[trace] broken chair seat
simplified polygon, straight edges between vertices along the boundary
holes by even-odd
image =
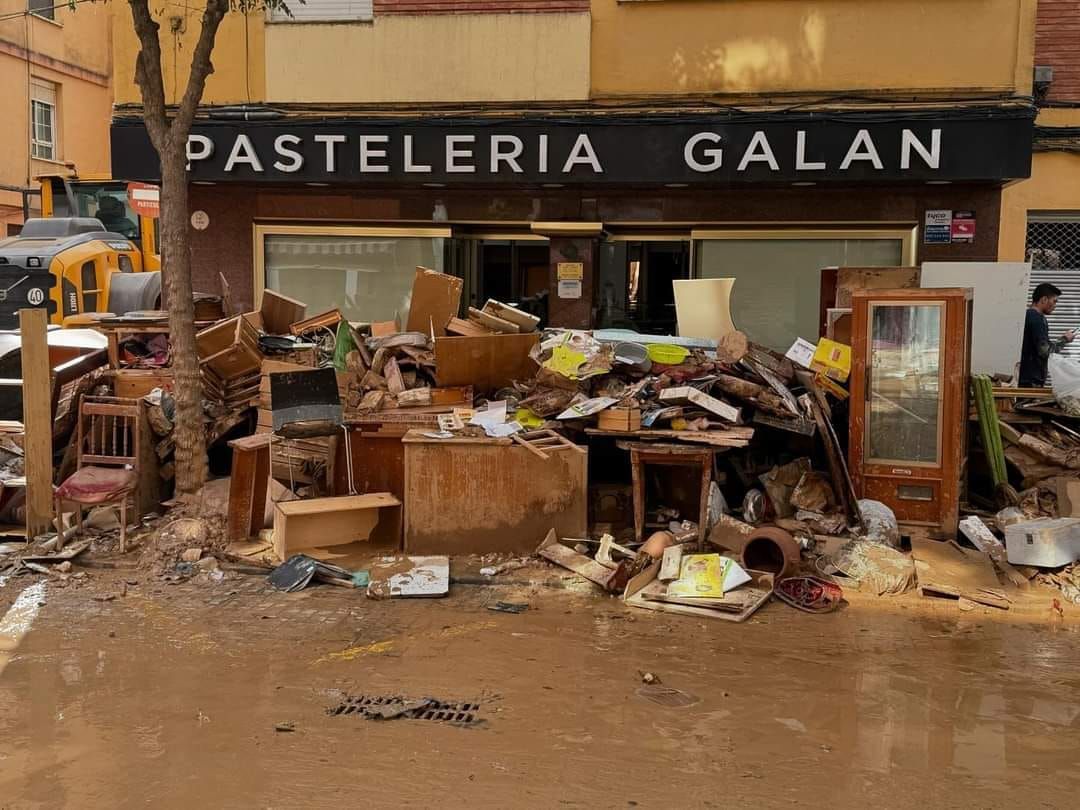
[[[134,470],[117,467],[84,466],[67,478],[56,490],[56,497],[82,504],[98,504],[116,500],[118,496],[134,489],[137,483],[137,477]]]

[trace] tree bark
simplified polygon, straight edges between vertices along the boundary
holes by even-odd
[[[205,482],[207,470],[200,370],[195,344],[194,305],[188,227],[188,190],[184,141],[180,143],[170,142],[160,155],[162,188],[160,232],[163,279],[168,309],[176,410],[174,435],[176,471],[176,487],[179,494],[197,493]]]
[[[135,79],[143,99],[143,117],[150,138],[159,156],[161,176],[160,205],[160,240],[163,283],[169,319],[176,411],[174,435],[175,448],[176,488],[179,495],[197,494],[205,482],[207,470],[201,379],[195,343],[194,308],[188,221],[188,179],[186,165],[187,139],[209,75],[213,73],[211,57],[218,29],[230,0],[208,0],[202,15],[200,34],[193,51],[188,79],[183,97],[171,121],[166,111],[158,24],[154,19],[147,0],[128,0],[140,49],[136,62]]]

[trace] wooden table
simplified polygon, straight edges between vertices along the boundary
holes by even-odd
[[[616,446],[630,451],[634,508],[635,534],[638,543],[644,539],[645,515],[645,484],[644,469],[646,465],[683,466],[698,466],[701,471],[701,488],[698,527],[699,547],[704,544],[708,530],[708,505],[714,455],[719,448],[670,444],[621,441]]]

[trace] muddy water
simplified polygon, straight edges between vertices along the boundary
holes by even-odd
[[[1080,648],[1075,628],[997,621],[982,612],[935,614],[857,604],[836,615],[814,618],[771,603],[745,626],[628,610],[614,600],[549,590],[530,593],[458,587],[450,599],[375,602],[329,586],[288,595],[268,593],[249,581],[203,588],[136,585],[115,601],[96,602],[84,592],[52,592],[0,677],[0,806],[13,808],[174,807],[731,807],[998,807],[1071,807],[1080,784]],[[463,728],[416,720],[370,721],[325,713],[347,693],[479,701],[484,727]],[[637,696],[642,669],[701,699],[693,706],[672,710]],[[513,616],[484,609],[494,599],[531,602],[528,612]],[[0,589],[1,613],[27,585]]]

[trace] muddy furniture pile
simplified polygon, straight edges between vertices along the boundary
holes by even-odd
[[[267,289],[256,312],[233,312],[225,295],[199,299],[197,346],[212,486],[223,492],[223,543],[179,548],[194,558],[175,562],[190,576],[207,553],[246,570],[278,570],[281,590],[294,590],[313,582],[368,590],[369,595],[436,595],[447,591],[451,558],[489,557],[485,579],[531,564],[618,595],[635,608],[740,621],[775,597],[809,613],[834,610],[847,590],[886,596],[911,590],[1007,610],[1010,588],[1029,588],[1029,570],[1011,563],[1000,538],[1015,516],[1074,519],[1050,507],[1050,480],[1059,503],[1072,498],[1080,436],[1059,412],[1038,414],[1038,402],[990,418],[1009,464],[1008,515],[984,508],[977,539],[942,542],[941,520],[910,524],[912,516],[956,515],[951,506],[930,514],[919,497],[891,506],[861,495],[875,485],[853,450],[855,415],[872,403],[871,418],[895,418],[924,438],[921,392],[940,375],[922,360],[944,353],[903,337],[908,319],[899,319],[878,352],[857,351],[868,280],[896,282],[889,273],[845,273],[851,307],[830,307],[826,331],[815,343],[797,336],[784,354],[752,341],[712,305],[679,312],[679,335],[647,335],[627,330],[544,328],[538,316],[498,301],[463,308],[461,279],[417,267],[405,319],[352,324],[336,309],[311,314],[304,303]],[[99,499],[88,512],[144,516],[171,502],[174,420],[172,361],[163,312],[103,316],[90,327],[100,343],[40,372],[26,391],[52,407],[24,411],[49,414],[45,486]],[[33,443],[15,422],[0,424],[0,509],[12,507]],[[904,306],[920,306],[926,291],[904,287],[872,291]],[[62,503],[58,547],[73,532],[79,511]],[[963,432],[968,420],[943,409],[942,431]],[[73,475],[101,488],[124,477],[124,486],[97,493],[69,483]],[[860,368],[865,359],[896,361],[896,374]],[[693,280],[682,283],[677,300],[701,303]],[[1073,576],[1063,564],[1045,574],[1063,589]],[[853,397],[866,379],[886,383]],[[935,291],[963,301],[965,291]],[[81,471],[111,465],[111,474]]]
[[[959,526],[970,542],[993,557],[996,565],[1020,584],[1029,579],[1058,589],[1069,602],[1080,603],[1080,411],[1068,397],[1058,402],[1051,388],[1018,388],[977,374],[972,380],[972,420],[978,423],[979,442],[972,459],[973,465],[969,515]]]

